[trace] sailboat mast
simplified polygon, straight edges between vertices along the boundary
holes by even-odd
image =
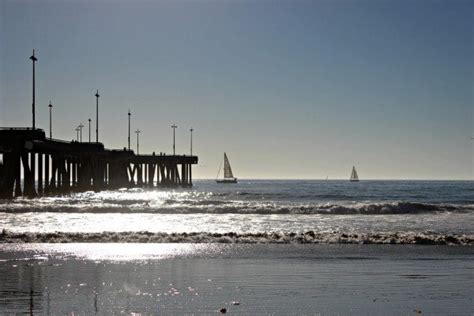
[[[220,172],[220,171],[222,167],[222,161],[221,161],[219,166],[217,176],[216,174],[216,179],[218,179]]]

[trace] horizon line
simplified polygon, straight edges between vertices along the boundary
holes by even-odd
[[[474,181],[474,179],[441,179],[435,178],[431,179],[415,178],[412,179],[408,178],[404,179],[400,178],[401,179],[393,178],[368,178],[364,179],[359,179],[359,182],[370,181]],[[348,178],[328,178],[330,179],[322,178],[238,178],[238,180],[246,180],[244,181],[253,180],[274,180],[279,181],[277,180],[304,181],[348,181],[349,183],[350,179]],[[195,178],[192,180],[217,180],[214,178]]]

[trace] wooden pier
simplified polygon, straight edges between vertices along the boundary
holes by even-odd
[[[93,143],[73,141],[69,142],[47,138],[43,130],[28,128],[0,128],[0,198],[8,199],[21,196],[31,197],[60,194],[92,190],[96,191],[112,189],[136,187],[165,187],[192,186],[192,165],[198,162],[198,156],[174,155],[136,155],[132,150],[114,150],[106,149],[102,143]]]

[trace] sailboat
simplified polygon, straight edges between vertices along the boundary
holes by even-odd
[[[357,172],[355,168],[355,166],[353,166],[350,178],[350,182],[358,182],[359,180]]]
[[[234,177],[232,171],[229,161],[225,152],[224,153],[224,177],[223,179],[219,179],[219,175],[221,168],[220,166],[219,169],[216,179],[216,182],[219,183],[237,183],[237,178]]]

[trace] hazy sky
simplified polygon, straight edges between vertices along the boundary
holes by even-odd
[[[324,1],[19,1],[0,0],[0,126],[31,126],[31,51],[35,47],[37,55],[37,125],[48,131],[48,100],[54,104],[54,137],[70,140],[76,137],[75,126],[95,115],[95,89],[100,89],[100,139],[109,148],[121,148],[127,145],[127,109],[132,109],[132,129],[141,129],[140,152],[172,152],[172,122],[177,124],[177,153],[189,153],[189,127],[194,127],[194,151],[199,157],[199,166],[194,167],[194,177],[215,178],[223,152],[227,152],[236,177],[248,178],[348,178],[353,164],[357,167],[361,179],[473,179],[473,146],[474,28],[474,1],[396,0]]]

